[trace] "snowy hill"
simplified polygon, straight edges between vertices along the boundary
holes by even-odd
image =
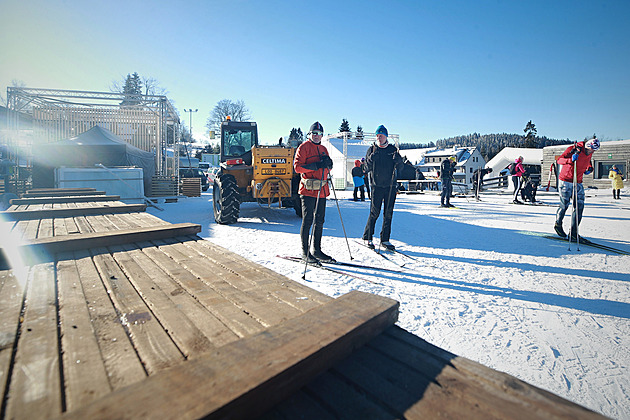
[[[254,203],[243,203],[239,222],[228,226],[215,224],[212,217],[211,194],[181,199],[178,203],[164,204],[165,211],[148,210],[169,222],[193,222],[202,224],[202,237],[304,284],[335,297],[356,289],[390,297],[401,303],[399,326],[442,348],[507,373],[613,418],[630,419],[630,256],[613,254],[582,245],[579,251],[565,243],[540,237],[536,233],[552,233],[557,199],[553,193],[539,192],[538,197],[552,206],[512,205],[510,194],[482,196],[482,202],[453,199],[456,209],[440,208],[437,194],[398,196],[393,221],[392,242],[414,259],[392,254],[391,259],[406,265],[401,268],[357,243],[368,215],[369,203],[349,201],[351,191],[336,191],[345,229],[351,239],[346,242],[335,202],[328,200],[323,249],[340,260],[350,261],[348,246],[354,262],[399,269],[401,274],[361,269],[352,272],[376,284],[310,267],[302,281],[304,266],[275,257],[279,255],[298,255],[300,221],[291,209],[263,208]],[[621,201],[613,201],[608,190],[588,190],[580,235],[630,252],[630,202],[625,189]]]

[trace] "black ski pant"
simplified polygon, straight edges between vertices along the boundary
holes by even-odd
[[[514,187],[514,191],[513,200],[516,201],[518,200],[518,195],[521,189],[521,177],[517,176],[512,176],[512,179]]]
[[[315,223],[313,233],[313,249],[316,251],[321,251],[321,240],[323,232],[323,227],[325,219],[326,201],[326,197],[320,197],[319,200],[315,197],[301,195],[302,213],[302,222],[300,232],[303,256],[308,255],[310,230],[315,218]]]
[[[364,185],[360,185],[362,186],[356,186],[354,187],[353,196],[354,201],[358,201],[357,192],[360,191],[360,197],[361,201],[364,201],[365,199],[365,192]]]
[[[452,179],[442,179],[441,205],[450,205],[450,198],[452,194]]]
[[[396,187],[381,187],[372,185],[372,196],[370,206],[370,212],[362,238],[365,240],[372,240],[376,222],[380,214],[382,205],[383,207],[383,219],[380,237],[381,242],[389,241],[391,233],[391,226],[396,195]]]

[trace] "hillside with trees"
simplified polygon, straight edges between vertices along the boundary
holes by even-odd
[[[410,143],[405,143],[400,145],[401,149],[406,149],[424,147],[450,148],[454,146],[469,147],[477,147],[486,161],[489,161],[505,147],[522,148],[543,148],[547,146],[556,145],[569,144],[573,142],[569,139],[559,140],[536,135],[537,131],[533,123],[529,121],[524,129],[525,135],[503,133],[497,134],[483,134],[475,133],[447,138],[438,140],[435,143],[431,142],[426,145],[421,145]]]

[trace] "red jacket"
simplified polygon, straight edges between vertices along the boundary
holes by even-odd
[[[578,159],[575,163],[578,165],[576,166],[577,172],[577,183],[582,183],[584,171],[585,172],[593,169],[591,159],[591,155],[586,155],[585,151],[584,140],[574,145],[569,146],[557,160],[557,164],[562,165],[559,176],[560,181],[573,182],[574,170],[574,163],[572,160],[575,146],[579,150]]]
[[[323,145],[314,143],[309,140],[300,145],[296,152],[294,163],[294,168],[296,172],[301,174],[301,179],[313,179],[324,180],[326,183],[321,190],[320,197],[327,197],[330,193],[327,181],[330,171],[326,168],[317,169],[315,170],[304,168],[304,165],[315,163],[321,160],[320,155],[328,155],[327,149]],[[302,183],[300,183],[299,194],[307,196],[316,197],[318,196],[318,190],[307,190]]]

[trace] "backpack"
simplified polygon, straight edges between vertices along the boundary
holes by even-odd
[[[516,175],[516,163],[512,163],[509,165],[509,169],[510,175]]]

